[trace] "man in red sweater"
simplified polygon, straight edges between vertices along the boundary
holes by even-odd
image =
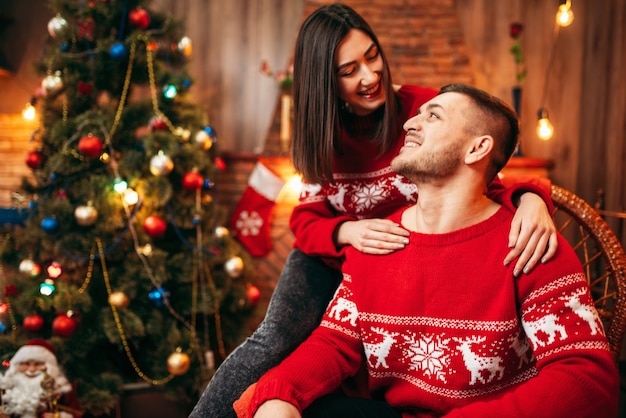
[[[351,248],[347,250],[343,279],[319,327],[296,351],[249,389],[234,406],[240,417],[277,418],[333,416],[350,417],[609,417],[617,416],[619,376],[585,280],[584,272],[574,252],[560,236],[556,257],[524,276],[513,279],[513,267],[501,263],[508,250],[500,244],[508,235],[513,212],[485,197],[486,187],[505,164],[517,145],[519,126],[515,113],[507,104],[482,91],[466,85],[449,85],[420,108],[419,114],[405,123],[406,142],[390,166],[416,184],[420,193],[417,203],[390,216],[411,233],[407,247],[386,256],[368,255]],[[367,366],[369,400],[330,395],[345,379],[356,374],[363,364]]]

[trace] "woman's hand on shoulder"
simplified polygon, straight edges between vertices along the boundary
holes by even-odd
[[[338,246],[351,245],[362,253],[380,255],[388,254],[403,248],[408,242],[409,232],[391,220],[385,219],[364,219],[356,221],[348,221],[343,223],[338,227],[335,240]]]
[[[544,201],[538,195],[531,193],[526,193],[521,196],[519,205],[512,222],[509,237],[509,245],[511,249],[503,263],[507,265],[519,256],[514,268],[514,276],[519,276],[520,272],[528,273],[540,262],[545,263],[555,255],[558,245],[556,227]]]

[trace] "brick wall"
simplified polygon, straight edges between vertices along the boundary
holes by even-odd
[[[0,165],[0,208],[5,207],[10,207],[12,204],[12,194],[21,185],[22,177],[31,175],[31,170],[25,165],[25,159],[27,152],[31,150],[31,146],[30,139],[37,126],[36,122],[29,122],[24,120],[21,114],[0,114],[0,154],[1,158]]]

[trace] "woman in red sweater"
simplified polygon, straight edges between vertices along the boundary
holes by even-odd
[[[306,183],[299,204],[292,213],[290,225],[296,239],[295,249],[289,255],[264,320],[255,333],[234,351],[221,365],[189,418],[235,417],[232,404],[250,384],[292,352],[317,326],[341,279],[339,268],[344,251],[349,245],[367,254],[386,254],[402,248],[408,243],[408,232],[391,221],[382,218],[417,199],[417,191],[414,185],[392,171],[389,164],[404,142],[402,124],[413,115],[422,104],[436,95],[437,90],[409,85],[394,86],[386,59],[375,34],[364,19],[351,8],[338,3],[320,8],[308,17],[299,31],[294,58],[294,109],[293,162]],[[512,224],[509,242],[502,241],[503,248],[512,247],[503,262],[507,264],[516,258],[515,275],[529,271],[536,263],[550,259],[556,250],[556,232],[546,205],[551,206],[549,192],[528,183],[506,189],[497,182],[490,186],[489,196],[515,210],[514,201],[521,200]]]

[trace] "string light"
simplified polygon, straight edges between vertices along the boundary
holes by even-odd
[[[123,192],[123,194],[125,203],[128,205],[135,205],[138,201],[139,197],[137,192],[130,188]]]
[[[116,178],[114,184],[113,188],[117,193],[121,194],[125,193],[128,187],[128,186],[127,182],[120,178]]]
[[[35,119],[36,115],[36,110],[35,106],[36,102],[36,98],[33,97],[26,105],[22,112],[22,115],[25,120],[31,121]]]
[[[572,23],[574,19],[574,15],[571,6],[571,0],[560,0],[560,5],[557,12],[556,17],[556,22],[559,26],[564,27],[568,26]]]
[[[554,129],[548,117],[548,113],[545,108],[541,108],[538,113],[537,135],[541,139],[545,141],[549,140],[554,134]]]
[[[549,140],[554,135],[554,128],[548,117],[548,112],[545,106],[549,84],[551,68],[553,64],[555,52],[555,46],[559,31],[559,28],[567,26],[572,23],[574,16],[571,7],[571,0],[560,0],[560,4],[556,16],[549,59],[544,79],[545,81],[544,87],[541,99],[541,106],[538,111],[538,119],[536,131],[539,138],[545,141]]]

